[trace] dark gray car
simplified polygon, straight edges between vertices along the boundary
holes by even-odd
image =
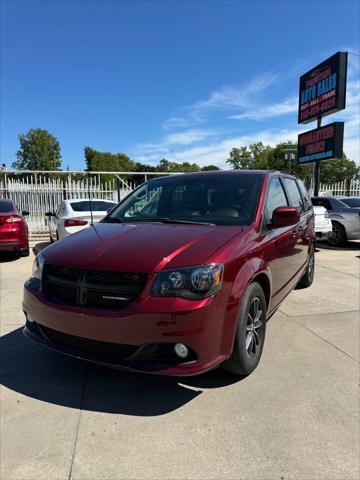
[[[333,230],[328,239],[329,243],[334,246],[342,246],[349,240],[356,240],[360,239],[360,206],[350,206],[354,204],[356,205],[358,201],[358,197],[342,197],[341,199],[334,197],[315,197],[311,199],[314,206],[322,206],[327,209],[333,225]]]

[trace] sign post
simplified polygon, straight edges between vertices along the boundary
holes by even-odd
[[[300,77],[298,123],[307,123],[317,119],[317,129],[298,135],[298,163],[307,163],[314,162],[313,172],[314,184],[314,195],[318,197],[320,180],[320,160],[342,157],[342,150],[344,126],[343,122],[337,122],[326,127],[321,127],[323,117],[341,110],[345,108],[346,100],[347,58],[347,52],[337,52],[337,53],[312,69]],[[303,149],[305,144],[305,154]]]
[[[314,178],[314,195],[316,198],[319,194],[320,180],[320,161],[314,163],[314,170],[313,174]],[[322,121],[322,117],[320,115],[317,119],[317,127],[318,129],[321,128]]]

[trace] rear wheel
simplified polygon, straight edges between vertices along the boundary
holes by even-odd
[[[343,246],[346,244],[347,239],[345,230],[343,226],[339,223],[335,221],[336,222],[332,221],[333,225],[332,231],[328,238],[328,241],[330,245],[338,247]]]
[[[261,357],[265,338],[266,328],[266,302],[264,293],[261,287],[258,283],[253,283],[248,288],[245,294],[241,307],[236,329],[233,351],[231,355],[222,365],[224,369],[232,373],[245,376],[250,374],[257,366]]]
[[[19,252],[19,255],[22,257],[28,257],[30,254],[29,245],[27,248],[23,249],[22,248]]]
[[[310,250],[308,264],[305,272],[302,277],[298,283],[297,288],[305,288],[310,287],[313,282],[315,269],[315,249],[313,244]]]

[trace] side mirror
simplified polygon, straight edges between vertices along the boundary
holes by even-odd
[[[24,211],[26,210],[22,211],[22,214],[24,217],[29,215],[29,211]]]
[[[293,207],[283,206],[285,207],[279,207],[274,210],[272,217],[272,228],[276,228],[294,225],[298,223],[300,219],[300,215],[297,208]]]
[[[46,212],[45,215],[47,217],[51,217],[55,215],[55,213],[50,211],[48,212]]]

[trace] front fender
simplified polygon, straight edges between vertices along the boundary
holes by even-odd
[[[252,257],[254,258],[242,260],[240,265],[238,261],[235,261],[227,267],[227,273],[235,279],[230,292],[227,308],[224,333],[222,341],[223,350],[228,357],[231,354],[234,342],[236,327],[242,300],[247,288],[254,280],[258,275],[262,274],[266,275],[270,289],[269,295],[271,299],[271,287],[272,283],[271,278],[271,274],[265,261],[259,257]]]
[[[259,257],[253,257],[241,265],[236,274],[232,289],[230,294],[229,303],[240,303],[247,288],[250,283],[260,274],[266,275],[268,281],[270,286],[270,292],[271,290],[271,284],[272,284],[270,271],[267,265],[263,259]]]

